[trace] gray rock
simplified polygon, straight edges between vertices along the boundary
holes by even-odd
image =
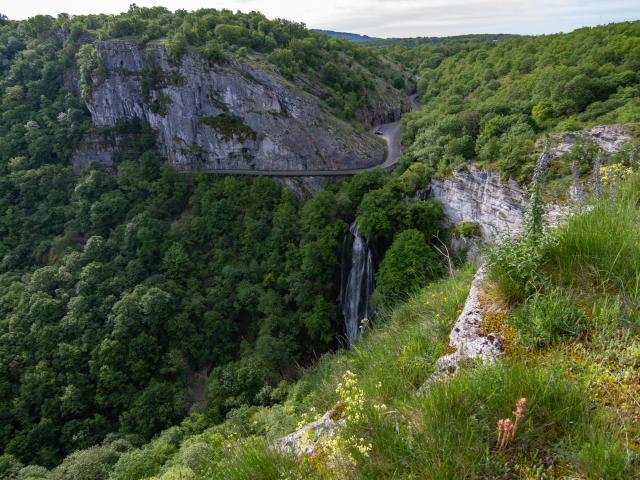
[[[282,187],[294,192],[300,199],[307,199],[312,197],[324,189],[325,184],[324,183],[325,177],[309,177],[305,176],[295,177],[283,177],[277,176],[271,178]]]
[[[96,162],[103,165],[109,171],[113,171],[113,159],[118,146],[121,144],[125,137],[121,135],[117,135],[108,130],[91,130],[85,134],[76,149],[72,155],[71,160],[73,170],[76,175],[80,173],[89,163]]]
[[[170,60],[167,50],[161,45],[142,46],[135,43],[110,40],[93,43],[102,58],[105,74],[95,77],[88,105],[95,127],[114,127],[117,122],[140,118],[158,131],[161,151],[177,169],[183,171],[250,170],[273,171],[334,170],[370,167],[382,163],[385,157],[385,145],[377,139],[330,115],[321,108],[318,98],[304,92],[266,68],[234,61],[214,63],[193,52],[186,52],[176,64]],[[92,151],[80,149],[76,156],[77,163],[81,164],[94,159],[108,163],[106,150],[101,150],[99,158],[88,158]],[[400,111],[402,100],[398,94],[397,105],[387,114],[394,118]],[[373,117],[378,118],[382,113],[374,110]]]
[[[466,170],[455,171],[452,176],[443,180],[435,179],[431,182],[431,194],[442,204],[445,214],[451,223],[458,225],[467,222],[475,222],[479,224],[483,239],[491,242],[504,232],[515,235],[521,232],[523,219],[526,209],[526,202],[524,192],[515,181],[502,182],[497,173],[478,169],[470,165]]]
[[[560,134],[556,141],[558,142],[551,150],[553,156],[557,157],[571,149],[579,138],[591,141],[595,143],[603,150],[609,153],[613,153],[617,151],[625,144],[630,141],[632,137],[625,129],[625,125],[600,125],[587,130],[583,130],[567,132]]]
[[[430,194],[442,204],[444,213],[450,222],[456,225],[468,222],[474,222],[479,225],[482,236],[482,240],[489,243],[504,235],[517,236],[522,232],[528,198],[527,194],[514,180],[502,181],[497,173],[470,166],[466,169],[454,172],[452,176],[443,180],[437,179],[432,180],[430,187]],[[546,221],[550,225],[555,225],[568,215],[567,208],[556,205],[547,205]]]
[[[339,419],[334,421],[334,418],[337,406],[326,413],[318,420],[304,426],[300,429],[292,433],[285,436],[276,443],[275,447],[281,451],[289,453],[311,455],[314,453],[320,440],[333,436],[339,428],[344,425],[344,421]]]
[[[454,351],[438,359],[434,372],[429,379],[419,390],[419,394],[424,393],[430,385],[443,379],[455,373],[458,369],[462,361],[478,359],[484,363],[492,364],[503,351],[502,341],[498,334],[491,333],[483,337],[478,333],[483,320],[480,303],[478,297],[480,288],[486,277],[486,266],[482,265],[478,270],[474,278],[463,309],[450,333],[450,340],[449,345]]]

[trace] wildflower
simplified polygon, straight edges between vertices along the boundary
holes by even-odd
[[[545,146],[545,150],[539,158],[535,167],[532,182],[533,185],[542,183],[544,177],[547,170],[550,165],[551,158],[550,149],[550,144],[548,140]]]
[[[595,160],[593,173],[594,179],[594,190],[597,196],[600,196],[602,192],[601,164],[601,157],[599,153],[598,153]]]
[[[518,400],[516,406],[516,410],[514,411],[515,421],[513,429],[513,432],[511,436],[512,441],[515,436],[516,432],[521,419],[523,417],[526,410],[527,404],[526,398],[522,398]]]
[[[499,419],[497,423],[497,435],[496,448],[501,449],[513,442],[519,424],[527,408],[527,402],[525,398],[520,398],[516,404],[516,410],[514,411],[515,421],[511,421],[511,419]]]
[[[501,449],[510,443],[511,433],[513,429],[513,424],[510,419],[505,419],[503,425],[503,432],[502,441],[500,447]]]
[[[383,404],[377,404],[377,403],[373,405],[374,409],[379,412],[383,412],[386,411],[387,407],[386,404],[382,403]]]
[[[600,166],[600,176],[602,184],[606,185],[610,185],[627,178],[631,175],[633,171],[631,167],[627,167],[621,163],[618,163],[610,165]]]
[[[502,440],[504,429],[504,420],[500,418],[497,422],[497,436],[496,447],[499,448],[502,442]]]

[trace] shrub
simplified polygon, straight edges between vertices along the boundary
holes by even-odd
[[[49,472],[46,468],[38,465],[30,465],[22,468],[19,472],[17,479],[20,480],[27,480],[46,479]]]
[[[12,480],[17,477],[18,473],[23,466],[13,455],[8,454],[0,455],[0,479],[5,480]]]
[[[108,447],[98,446],[75,452],[66,458],[63,463],[53,470],[48,478],[52,480],[80,479],[87,480],[106,480],[109,476],[109,471],[118,458],[118,454]]]
[[[546,264],[547,260],[544,255],[547,245],[553,242],[551,235],[547,234],[542,237],[541,241],[532,241],[528,239],[511,239],[507,238],[497,243],[495,247],[489,251],[487,258],[489,269],[489,278],[498,288],[507,300],[513,303],[521,302],[542,286],[543,280],[542,268]]]
[[[287,476],[287,472],[293,472],[296,468],[296,459],[292,456],[284,455],[273,450],[263,439],[252,437],[232,445],[232,450],[218,465],[211,479],[216,480],[239,480],[250,479],[279,480],[283,478],[309,478],[306,476],[299,477],[291,475]]]
[[[127,452],[120,457],[115,465],[109,480],[140,480],[157,474],[161,467],[175,450],[175,447],[167,443],[159,441],[156,441],[146,446],[144,449],[138,449]]]
[[[76,56],[77,63],[80,71],[80,84],[81,96],[85,101],[88,100],[91,92],[92,82],[92,76],[102,67],[102,59],[94,46],[90,44],[84,44],[79,50]]]
[[[537,293],[529,298],[522,308],[516,313],[511,322],[520,332],[522,344],[529,347],[544,347],[556,343],[566,337],[578,337],[583,334],[586,328],[587,318],[577,307],[573,301],[568,297],[567,293],[558,289],[554,289],[546,294]]]
[[[400,300],[405,298],[439,274],[441,270],[441,265],[436,254],[427,243],[424,235],[418,230],[411,229],[400,233],[396,236],[392,245],[386,253],[376,276],[378,302],[393,304]]]

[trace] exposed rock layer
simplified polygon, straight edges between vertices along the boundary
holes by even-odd
[[[304,426],[298,430],[279,439],[275,447],[282,451],[292,453],[310,455],[314,454],[319,442],[323,439],[333,436],[338,429],[344,425],[344,420],[338,419],[336,414],[338,405],[326,413],[319,419]]]
[[[498,334],[480,335],[480,327],[483,321],[482,308],[479,299],[480,288],[486,277],[486,268],[483,264],[478,270],[474,278],[463,309],[450,333],[450,340],[449,345],[454,351],[438,359],[434,372],[426,383],[420,388],[419,393],[423,392],[434,382],[440,381],[445,377],[451,375],[457,371],[462,361],[478,359],[485,363],[492,363],[503,351],[502,340]]]
[[[176,61],[171,60],[166,49],[159,45],[142,46],[138,44],[119,41],[95,42],[96,49],[102,59],[104,74],[95,77],[91,96],[87,104],[96,127],[113,127],[118,122],[140,117],[159,133],[161,151],[178,170],[189,171],[244,170],[279,171],[335,170],[364,168],[382,163],[385,157],[385,146],[382,142],[325,112],[320,106],[318,98],[304,92],[266,68],[239,62],[214,63],[190,51]],[[109,162],[107,149],[96,149],[96,142],[85,141],[74,156],[75,168],[91,160]],[[402,100],[398,93],[396,105],[388,105],[389,116],[394,117],[400,112]],[[376,117],[383,115],[379,112],[371,113]]]
[[[522,231],[528,198],[527,194],[514,180],[502,181],[497,173],[491,171],[483,170],[471,166],[464,170],[460,170],[443,180],[433,179],[430,186],[430,194],[442,204],[445,215],[452,224],[457,225],[469,222],[478,223],[483,241],[488,242],[494,241],[501,235],[518,236]],[[567,216],[568,208],[557,205],[548,204],[545,219],[548,225],[554,225]]]
[[[444,180],[434,179],[430,186],[430,194],[440,202],[449,221],[456,226],[466,222],[478,223],[484,241],[491,242],[504,233],[513,236],[520,234],[522,230],[528,198],[527,192],[513,180],[503,181],[497,173],[469,166],[465,169],[457,171]],[[551,152],[556,157],[570,150],[579,138],[594,142],[607,152],[611,153],[617,151],[632,138],[622,125],[596,126],[589,130],[562,133]],[[555,225],[567,215],[567,208],[548,203],[546,217],[547,224]]]
[[[631,139],[632,137],[626,130],[624,125],[600,125],[587,130],[571,131],[560,134],[556,144],[552,149],[552,155],[557,156],[570,150],[580,138],[584,140],[593,142],[606,152],[611,153],[615,152]]]
[[[502,232],[516,234],[521,231],[526,205],[524,193],[515,181],[502,182],[498,174],[471,166],[466,170],[455,171],[452,176],[443,180],[434,179],[431,184],[431,195],[441,203],[445,214],[450,222],[457,225],[467,222],[474,222],[479,224],[483,239],[487,241],[492,241]]]

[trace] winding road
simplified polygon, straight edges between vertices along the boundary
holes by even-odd
[[[382,133],[378,135],[385,140],[387,144],[387,157],[383,163],[375,166],[356,169],[330,170],[259,170],[237,169],[220,169],[205,171],[200,171],[196,173],[228,175],[239,175],[281,177],[344,176],[351,176],[361,172],[379,167],[385,170],[389,170],[397,164],[401,156],[402,150],[401,141],[402,127],[402,123],[399,119],[398,121],[382,124],[375,127],[371,130],[372,134],[378,131]],[[409,95],[408,100],[410,111],[414,111],[420,108],[417,99],[417,93]]]

